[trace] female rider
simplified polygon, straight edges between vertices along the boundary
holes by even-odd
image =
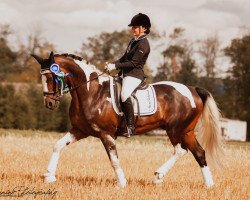
[[[149,43],[147,39],[147,35],[149,34],[151,25],[149,17],[145,14],[139,13],[132,18],[131,23],[127,26],[131,27],[132,33],[134,37],[133,37],[129,43],[125,53],[121,58],[114,63],[110,63],[106,65],[106,70],[111,71],[115,69],[120,70],[119,75],[123,78],[122,85],[121,97],[122,103],[122,109],[125,116],[127,127],[127,133],[122,134],[128,137],[133,134],[135,134],[134,116],[134,112],[131,97],[131,95],[134,91],[146,77],[143,70],[144,65],[147,59],[150,52],[150,47]]]

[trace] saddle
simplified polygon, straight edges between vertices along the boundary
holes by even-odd
[[[135,90],[132,94],[132,99],[134,110],[134,114],[138,116],[144,116],[151,115],[155,113],[157,109],[157,103],[155,91],[153,86],[149,84],[146,83],[145,78],[141,83]],[[123,115],[121,107],[121,94],[122,78],[118,76],[116,76],[110,78],[110,87],[112,104],[115,111],[118,115]]]

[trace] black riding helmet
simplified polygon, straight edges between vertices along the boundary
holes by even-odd
[[[147,35],[150,31],[151,23],[149,17],[145,14],[140,13],[136,15],[131,19],[131,20],[130,24],[127,26],[142,26],[146,28],[147,29],[146,33]]]

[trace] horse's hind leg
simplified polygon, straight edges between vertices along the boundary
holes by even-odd
[[[214,185],[214,184],[211,173],[206,161],[205,155],[205,151],[200,145],[196,139],[195,136],[194,131],[189,131],[191,132],[186,133],[183,138],[183,144],[190,150],[201,168],[201,170],[205,184],[208,187],[210,187]]]
[[[174,165],[177,160],[181,157],[187,153],[187,151],[186,149],[182,147],[180,143],[176,143],[178,144],[174,145],[174,153],[169,160],[168,160],[159,168],[155,171],[155,181],[154,179],[153,183],[162,183],[164,177]],[[174,144],[172,141],[172,144]],[[171,136],[170,139],[171,140]]]
[[[102,134],[100,138],[105,148],[110,160],[112,166],[115,172],[118,182],[118,186],[122,188],[126,187],[127,181],[124,174],[123,170],[120,166],[120,165],[117,153],[115,141],[113,137],[111,135],[107,134]]]
[[[72,133],[68,132],[66,135],[59,140],[58,140],[54,146],[52,155],[51,156],[47,169],[47,173],[44,174],[45,182],[47,183],[51,183],[56,181],[56,179],[55,175],[57,167],[60,154],[61,150],[67,145],[71,144],[78,140]]]

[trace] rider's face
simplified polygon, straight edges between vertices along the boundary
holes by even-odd
[[[145,30],[145,28],[141,26],[132,26],[131,30],[133,35],[136,37],[138,37],[144,34]]]

